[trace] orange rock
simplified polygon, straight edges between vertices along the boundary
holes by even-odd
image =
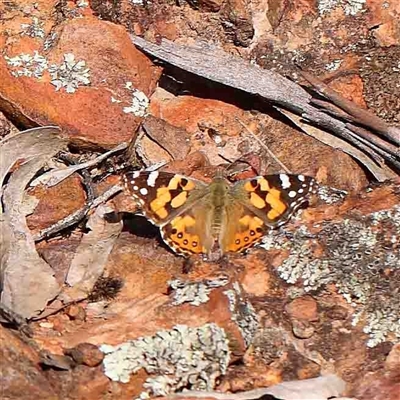
[[[127,33],[122,27],[88,16],[89,17],[68,20],[57,29],[58,39],[56,44],[46,56],[49,64],[62,64],[65,54],[73,52],[76,62],[83,60],[89,70],[90,86],[79,86],[75,93],[66,93],[64,88],[57,91],[50,82],[51,78],[45,70],[41,79],[30,77],[15,77],[11,75],[12,70],[4,58],[0,58],[0,73],[2,77],[0,84],[0,93],[7,101],[4,105],[7,112],[12,112],[16,119],[29,126],[33,124],[48,125],[59,125],[67,136],[77,143],[108,148],[123,141],[129,140],[143,117],[124,112],[124,107],[132,106],[133,89],[137,89],[150,97],[162,69],[153,66],[150,60],[134,47]],[[32,44],[24,37],[15,36],[12,47],[6,46],[5,55],[12,57],[24,52],[31,54],[36,50],[42,51],[36,43]],[[132,89],[125,88],[127,82],[132,82]]]
[[[352,101],[363,108],[367,108],[366,104],[364,100],[363,91],[363,83],[359,75],[353,75],[349,76],[341,77],[334,81],[329,84],[330,87],[338,92],[345,98]]]
[[[80,177],[73,175],[57,185],[52,187],[47,188],[41,185],[36,187],[29,191],[29,195],[34,196],[39,201],[33,213],[27,217],[28,228],[36,232],[48,227],[64,218],[83,207],[86,200],[86,196],[82,186]]]
[[[313,322],[318,320],[318,315],[317,302],[310,296],[304,296],[294,299],[293,301],[286,305],[285,310],[289,314],[291,318],[298,320],[307,321]]]
[[[2,373],[1,393],[3,398],[27,400],[30,399],[56,400],[59,398],[53,387],[44,375],[39,365],[39,358],[37,353],[29,346],[8,330],[0,326],[0,369]]]
[[[392,348],[390,352],[385,361],[385,369],[388,371],[399,371],[400,369],[400,343],[396,343]]]
[[[372,33],[380,46],[385,47],[400,45],[399,28],[400,30],[400,3],[396,1],[383,3],[379,0],[367,0],[368,8],[366,15],[369,27],[373,27]]]

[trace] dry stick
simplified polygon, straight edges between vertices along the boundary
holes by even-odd
[[[91,202],[87,203],[85,206],[52,225],[42,230],[36,235],[33,237],[35,242],[40,241],[61,231],[67,228],[80,222],[88,213],[88,212],[107,200],[117,193],[123,190],[122,186],[115,185],[96,198]]]
[[[368,142],[363,142],[367,145],[369,141],[383,150],[389,154],[381,153],[382,157],[386,159],[391,162],[393,162],[393,157],[399,157],[399,151],[398,147],[384,140],[378,136],[373,134],[365,129],[360,127],[357,127],[350,123],[346,123],[347,128],[368,141]],[[357,122],[355,118],[344,111],[335,105],[322,100],[316,99],[312,99],[311,103],[323,108],[325,112],[350,122]]]
[[[307,72],[300,70],[300,74],[322,95],[357,119],[358,123],[372,128],[383,136],[397,144],[400,144],[400,131],[395,127],[391,127],[382,119],[368,111],[360,107],[355,103],[342,97],[339,93],[332,89],[321,81]]]
[[[377,153],[381,155],[384,159],[392,163],[396,167],[400,169],[400,150],[390,143],[383,141],[380,137],[372,135],[371,133],[363,128],[349,124],[347,124],[348,129],[352,131],[357,135],[358,139],[373,149]]]
[[[292,172],[288,169],[284,163],[280,161],[278,157],[267,147],[265,143],[264,143],[238,118],[235,119],[246,129],[246,130],[261,146],[282,168],[286,173],[291,174]]]
[[[299,85],[274,72],[251,65],[246,61],[228,54],[206,43],[201,42],[193,46],[183,46],[164,39],[158,44],[151,43],[137,36],[131,35],[132,42],[145,52],[158,59],[202,77],[248,93],[256,95],[272,103],[278,111],[288,110],[305,118],[313,124],[327,129],[336,135],[361,148],[366,148],[346,126],[344,122],[334,118],[311,105],[312,97]],[[356,158],[364,164],[380,182],[393,176],[386,170],[362,161],[363,157]]]

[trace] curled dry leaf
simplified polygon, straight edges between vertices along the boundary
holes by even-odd
[[[122,221],[114,222],[109,222],[105,219],[105,215],[111,211],[107,206],[100,205],[91,216],[88,221],[87,226],[91,231],[84,235],[73,259],[67,276],[66,281],[72,287],[63,293],[61,296],[64,302],[75,301],[86,298],[97,280],[102,274],[109,255],[122,229]]]
[[[0,230],[2,234],[1,259],[2,285],[1,301],[13,311],[25,318],[30,318],[36,315],[44,308],[48,301],[55,297],[59,290],[59,286],[54,277],[51,267],[36,252],[34,241],[27,226],[25,218],[26,212],[24,201],[24,190],[36,173],[44,166],[46,162],[64,147],[66,143],[59,135],[59,129],[55,127],[45,127],[32,129],[9,137],[1,143],[1,152],[0,177],[2,184],[6,175],[18,160],[26,160],[23,164],[13,172],[4,190],[2,199],[4,207],[0,222]]]

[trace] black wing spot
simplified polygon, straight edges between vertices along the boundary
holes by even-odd
[[[250,183],[253,188],[257,188],[259,185],[257,179],[254,179],[250,181]]]

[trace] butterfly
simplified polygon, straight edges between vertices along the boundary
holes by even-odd
[[[160,229],[161,235],[165,243],[178,254],[185,256],[198,254],[209,260],[217,260],[227,253],[244,251],[261,240],[268,230],[278,227],[285,223],[307,199],[309,194],[315,191],[316,181],[310,176],[281,174],[261,176],[237,181],[233,184],[219,172],[209,184],[205,182],[182,175],[159,171],[134,171],[124,175],[123,179],[126,190],[135,200],[145,217]]]

